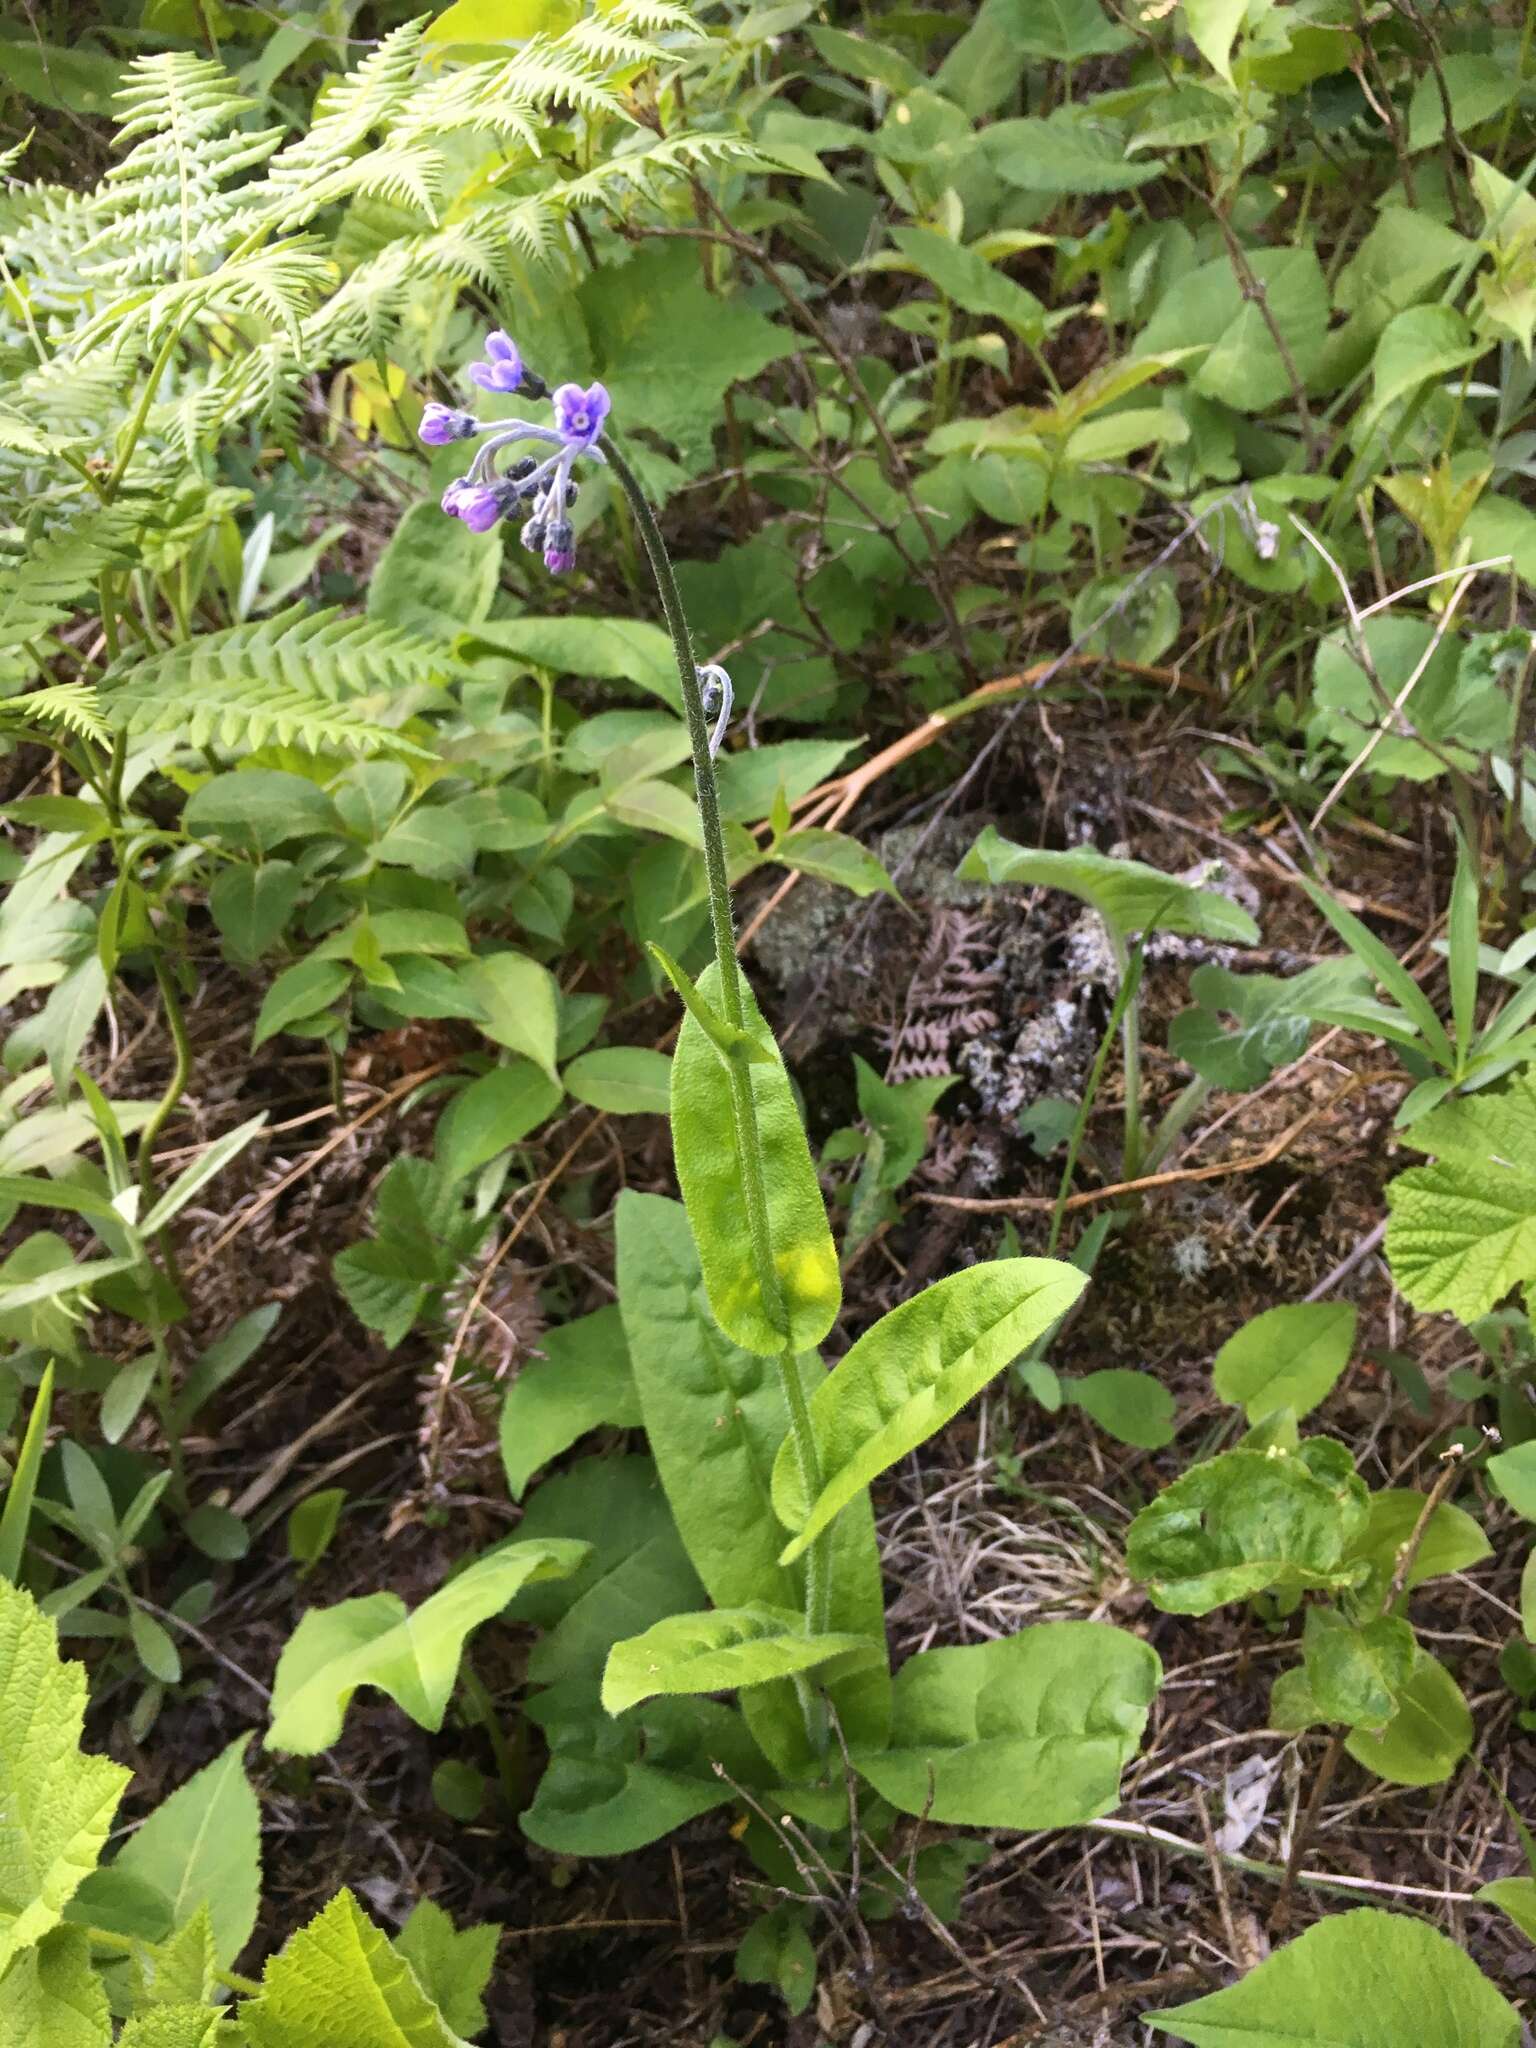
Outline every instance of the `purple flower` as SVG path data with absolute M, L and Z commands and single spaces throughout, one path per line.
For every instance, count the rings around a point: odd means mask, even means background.
M 488 334 L 485 345 L 486 357 L 469 365 L 469 376 L 476 385 L 489 392 L 510 393 L 517 391 L 524 381 L 525 372 L 520 354 L 515 344 L 504 331 L 496 330 Z
M 455 514 L 471 532 L 482 533 L 489 531 L 503 515 L 502 493 L 495 485 L 472 485 L 464 488 L 456 503 Z
M 468 485 L 463 478 L 455 478 L 444 490 L 441 500 L 441 509 L 452 518 L 460 518 L 463 499 L 473 494 L 475 487 Z
M 479 431 L 479 422 L 472 414 L 430 401 L 424 408 L 419 428 L 420 439 L 429 445 L 442 446 L 473 436 Z
M 552 395 L 556 427 L 568 444 L 580 449 L 589 448 L 596 439 L 611 408 L 610 394 L 599 381 L 585 389 L 574 383 L 562 384 Z
M 566 573 L 575 566 L 574 532 L 570 522 L 563 519 L 549 521 L 543 537 L 543 558 L 546 568 L 554 573 Z

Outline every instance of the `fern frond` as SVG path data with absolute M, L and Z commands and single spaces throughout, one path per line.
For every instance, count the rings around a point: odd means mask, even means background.
M 620 101 L 598 74 L 593 62 L 568 46 L 568 39 L 556 42 L 539 35 L 528 42 L 513 58 L 473 65 L 420 87 L 391 131 L 391 140 L 413 139 L 464 131 L 478 131 L 502 140 L 521 143 L 531 154 L 539 154 L 538 130 L 552 107 L 569 108 L 591 116 L 624 117 Z
M 143 507 L 131 499 L 107 508 L 87 502 L 71 522 L 40 538 L 13 537 L 17 552 L 0 556 L 0 692 L 8 693 L 37 672 L 37 654 L 47 657 L 53 650 L 47 636 L 70 617 L 103 570 L 132 561 Z
M 118 360 L 137 347 L 149 352 L 197 320 L 248 315 L 287 332 L 296 351 L 300 344 L 300 322 L 335 276 L 333 264 L 311 238 L 295 238 L 285 243 L 252 252 L 206 276 L 182 280 L 155 290 L 134 292 L 115 300 L 79 335 L 78 346 L 83 355 L 110 337 Z
M 227 247 L 243 197 L 227 188 L 238 174 L 266 160 L 282 139 L 282 130 L 241 131 L 238 120 L 259 103 L 240 93 L 223 66 L 182 51 L 137 58 L 118 97 L 120 141 L 138 140 L 125 159 L 110 169 L 95 198 L 103 224 L 83 253 L 85 273 L 120 286 L 174 276 L 186 281 L 200 274 Z
M 424 754 L 424 750 L 380 720 L 392 696 L 435 686 L 454 667 L 452 656 L 443 644 L 332 609 L 315 614 L 301 603 L 269 619 L 208 634 L 134 666 L 110 698 L 109 715 L 126 733 L 178 733 L 193 745 L 254 748 L 269 744 L 294 745 L 321 752 Z
M 650 141 L 644 147 L 618 153 L 548 195 L 567 207 L 600 203 L 613 205 L 617 189 L 627 186 L 653 195 L 665 179 L 728 166 L 743 169 L 774 168 L 772 160 L 743 137 L 717 132 L 686 132 Z
M 100 696 L 93 686 L 80 682 L 69 682 L 49 686 L 0 703 L 0 725 L 14 727 L 28 724 L 60 728 L 75 735 L 88 737 L 105 746 L 110 745 L 111 733 L 103 717 Z
M 396 28 L 355 70 L 332 85 L 322 97 L 308 131 L 285 147 L 270 164 L 261 197 L 280 224 L 289 225 L 311 217 L 317 206 L 313 196 L 351 166 L 356 154 L 376 131 L 386 128 L 406 104 L 416 69 L 425 19 Z
M 672 31 L 690 32 L 698 38 L 704 34 L 694 17 L 686 8 L 670 4 L 670 0 L 616 0 L 606 10 L 609 20 L 617 26 L 650 36 Z

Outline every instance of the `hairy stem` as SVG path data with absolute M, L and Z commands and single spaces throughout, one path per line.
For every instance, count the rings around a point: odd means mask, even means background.
M 157 946 L 154 955 L 154 970 L 174 1050 L 173 1070 L 166 1089 L 140 1139 L 137 1161 L 139 1183 L 146 1206 L 154 1200 L 153 1155 L 155 1143 L 181 1100 L 191 1072 L 191 1050 L 179 993 L 164 955 Z
M 744 1026 L 745 1008 L 736 953 L 729 877 L 710 741 L 709 723 L 675 573 L 657 522 L 637 478 L 608 435 L 600 445 L 629 504 L 647 554 L 673 642 L 690 745 L 701 825 L 711 924 L 724 1016 L 735 1029 Z M 782 1329 L 789 1327 L 772 1248 L 764 1161 L 750 1074 L 738 1062 L 727 1062 L 736 1144 L 754 1263 L 766 1313 Z M 778 1365 L 790 1421 L 790 1440 L 807 1501 L 814 1501 L 821 1488 L 820 1465 L 811 1421 L 792 1346 L 787 1345 Z M 806 1568 L 806 1625 L 809 1635 L 826 1631 L 830 1607 L 830 1541 L 826 1530 L 809 1547 Z M 826 1747 L 825 1717 L 816 1704 L 807 1714 L 808 1730 L 819 1751 Z

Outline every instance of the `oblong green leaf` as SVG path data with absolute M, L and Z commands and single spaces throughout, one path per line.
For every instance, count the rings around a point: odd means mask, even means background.
M 1513 2048 L 1520 2034 L 1520 2017 L 1455 1942 L 1424 1921 L 1369 1908 L 1327 1916 L 1230 1987 L 1164 2012 L 1144 2015 L 1149 2025 L 1197 2048 L 1393 2048 Z
M 1140 930 L 1161 930 L 1244 944 L 1256 943 L 1260 931 L 1246 910 L 1213 889 L 1200 887 L 1137 861 L 1106 856 L 1087 846 L 1059 852 L 1027 848 L 1009 841 L 988 825 L 957 870 L 961 879 L 1002 884 L 1027 884 L 1064 890 L 1091 905 L 1118 936 Z
M 842 1301 L 838 1263 L 808 1142 L 780 1054 L 743 976 L 742 990 L 747 1030 L 772 1056 L 739 1064 L 754 1107 L 767 1199 L 767 1231 L 782 1308 L 764 1299 L 753 1251 L 732 1090 L 732 1074 L 691 1012 L 684 1017 L 673 1062 L 671 1092 L 672 1129 L 679 1183 L 700 1256 L 711 1309 L 726 1334 L 745 1349 L 773 1357 L 814 1348 L 830 1329 Z M 720 1003 L 719 971 L 712 965 L 699 980 L 700 993 L 714 1006 Z
M 1313 1439 L 1299 1455 L 1273 1445 L 1267 1450 L 1238 1449 L 1194 1466 L 1137 1515 L 1128 1534 L 1127 1561 L 1132 1577 L 1147 1584 L 1154 1604 L 1167 1612 L 1199 1614 L 1270 1587 L 1293 1591 L 1347 1585 L 1365 1576 L 1366 1566 L 1348 1559 L 1349 1547 L 1365 1529 L 1368 1513 L 1367 1491 L 1344 1459 L 1344 1473 L 1313 1470 L 1320 1439 Z
M 340 1734 L 346 1707 L 358 1686 L 366 1683 L 388 1693 L 421 1727 L 440 1728 L 468 1633 L 502 1608 L 527 1581 L 568 1575 L 584 1561 L 590 1546 L 577 1541 L 552 1539 L 515 1541 L 484 1556 L 412 1612 L 395 1594 L 383 1592 L 306 1613 L 279 1658 L 272 1698 L 272 1721 L 266 1747 L 309 1755 L 330 1746 Z
M 614 1715 L 651 1697 L 702 1694 L 756 1686 L 830 1664 L 872 1661 L 884 1656 L 884 1644 L 852 1633 L 806 1636 L 800 1616 L 791 1610 L 755 1605 L 665 1618 L 640 1635 L 616 1644 L 609 1653 L 602 1684 L 602 1703 Z
M 620 1308 L 647 1435 L 680 1536 L 711 1600 L 723 1609 L 757 1602 L 792 1610 L 804 1602 L 803 1573 L 777 1561 L 783 1537 L 770 1497 L 773 1462 L 789 1431 L 788 1402 L 778 1366 L 729 1342 L 708 1312 L 698 1256 L 683 1208 L 666 1198 L 625 1191 L 616 1206 L 616 1244 Z M 866 1494 L 839 1518 L 832 1535 L 830 1630 L 874 1637 L 883 1635 L 883 1598 L 872 1511 Z M 801 1706 L 788 1681 L 781 1687 L 756 1687 L 742 1700 L 742 1710 L 763 1750 L 783 1776 L 801 1776 L 812 1763 Z M 839 1677 L 827 1687 L 849 1745 L 881 1743 L 889 1725 L 889 1674 L 873 1664 Z M 825 1376 L 818 1357 L 805 1353 L 795 1363 L 807 1401 Z
M 208 1912 L 218 1963 L 228 1968 L 252 1936 L 260 1900 L 259 1809 L 242 1761 L 251 1736 L 245 1733 L 161 1803 L 131 1837 L 110 1867 L 113 1871 L 151 1885 L 168 1900 L 171 1927 L 181 1927 L 202 1907 Z
M 1086 1276 L 1065 1262 L 1035 1258 L 992 1261 L 947 1277 L 891 1311 L 861 1337 L 817 1388 L 809 1406 L 821 1467 L 821 1490 L 815 1502 L 805 1501 L 791 1443 L 780 1448 L 773 1474 L 773 1501 L 781 1521 L 796 1534 L 781 1554 L 781 1563 L 793 1562 L 840 1511 L 881 1473 L 934 1434 L 990 1380 L 1071 1307 L 1086 1285 Z
M 1352 1303 L 1290 1303 L 1260 1313 L 1230 1337 L 1217 1354 L 1212 1372 L 1215 1391 L 1224 1401 L 1243 1405 L 1251 1425 L 1282 1408 L 1290 1409 L 1299 1419 L 1320 1403 L 1333 1388 L 1349 1360 L 1356 1332 L 1357 1312 Z
M 1035 1829 L 1076 1825 L 1106 1813 L 1117 1803 L 1120 1772 L 1137 1748 L 1161 1675 L 1161 1663 L 1152 1648 L 1124 1630 L 1096 1622 L 1053 1622 L 1027 1628 L 1015 1636 L 980 1644 L 923 1652 L 909 1659 L 896 1678 L 891 1745 L 883 1751 L 853 1752 L 853 1766 L 882 1796 L 904 1811 L 954 1825 Z
M 1389 1782 L 1412 1786 L 1434 1785 L 1448 1778 L 1471 1746 L 1475 1730 L 1471 1713 L 1456 1681 L 1439 1661 L 1421 1649 L 1411 1677 L 1398 1694 L 1396 1711 L 1382 1729 L 1355 1728 L 1346 1739 L 1346 1750 L 1356 1762 Z

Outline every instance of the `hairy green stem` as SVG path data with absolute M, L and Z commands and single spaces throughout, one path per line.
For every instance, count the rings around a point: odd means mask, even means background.
M 729 873 L 703 694 L 675 574 L 660 529 L 639 482 L 610 437 L 604 435 L 600 445 L 630 507 L 651 568 L 674 647 L 689 738 L 701 826 L 712 934 L 719 978 L 719 998 L 727 1022 L 739 1030 L 744 1026 L 745 1007 L 736 955 Z M 787 1332 L 788 1320 L 773 1254 L 764 1162 L 750 1075 L 739 1062 L 727 1064 L 736 1146 L 754 1264 L 767 1316 Z M 820 1460 L 793 1347 L 787 1344 L 778 1366 L 789 1416 L 792 1450 L 807 1502 L 814 1501 L 821 1489 Z M 805 1605 L 807 1634 L 826 1632 L 831 1594 L 829 1533 L 824 1531 L 809 1547 L 806 1564 Z M 826 1724 L 818 1705 L 807 1716 L 809 1732 L 819 1750 L 826 1746 Z
M 1141 1114 L 1141 1079 L 1139 974 L 1135 984 L 1131 984 L 1131 958 L 1123 940 L 1106 921 L 1106 927 L 1118 971 L 1120 988 L 1132 987 L 1121 1017 L 1125 1105 L 1124 1110 L 1124 1149 L 1122 1178 L 1127 1181 L 1136 1179 L 1141 1172 L 1144 1136 Z
M 157 946 L 153 958 L 154 970 L 174 1048 L 173 1071 L 165 1092 L 141 1135 L 137 1162 L 139 1183 L 146 1205 L 153 1200 L 153 1152 L 155 1143 L 178 1105 L 185 1090 L 191 1072 L 191 1050 L 179 994 L 163 954 Z
M 161 1953 L 162 1945 L 92 1925 L 81 1928 L 92 1946 L 126 1956 L 148 1953 L 155 1956 Z M 260 1996 L 263 1988 L 257 1981 L 226 1969 L 216 1968 L 212 1973 L 218 1982 L 244 1996 Z

